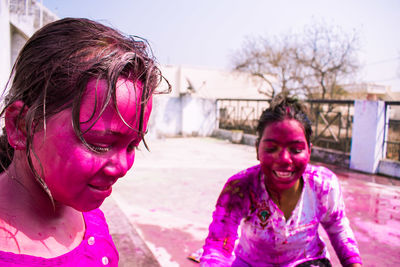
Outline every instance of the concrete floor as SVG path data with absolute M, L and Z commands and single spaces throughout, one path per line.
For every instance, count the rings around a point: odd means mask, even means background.
M 143 148 L 137 154 L 134 166 L 130 172 L 114 186 L 113 198 L 127 216 L 162 266 L 198 266 L 198 264 L 187 259 L 188 255 L 201 247 L 207 234 L 212 212 L 217 198 L 226 180 L 237 172 L 258 163 L 254 148 L 250 146 L 232 144 L 226 141 L 209 138 L 170 138 L 147 140 L 150 148 L 150 153 Z M 392 179 L 380 176 L 362 174 L 334 167 L 328 166 L 337 174 L 341 182 L 348 216 L 357 239 L 365 266 L 400 266 L 400 180 Z M 340 266 L 333 250 L 330 246 L 333 266 Z M 322 236 L 327 236 L 321 231 Z

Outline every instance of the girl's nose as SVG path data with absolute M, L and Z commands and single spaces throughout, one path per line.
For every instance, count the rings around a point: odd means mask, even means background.
M 291 164 L 292 162 L 291 154 L 290 153 L 287 149 L 283 148 L 280 152 L 278 156 L 278 159 L 280 163 L 284 163 Z
M 125 151 L 120 153 L 116 153 L 108 159 L 108 161 L 104 167 L 104 171 L 106 175 L 119 178 L 124 176 L 131 167 L 133 163 L 134 159 L 134 152 L 131 156 L 131 154 Z

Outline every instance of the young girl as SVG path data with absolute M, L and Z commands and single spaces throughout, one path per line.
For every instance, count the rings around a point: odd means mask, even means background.
M 90 20 L 67 18 L 46 25 L 31 37 L 21 51 L 13 68 L 11 85 L 1 113 L 4 117 L 5 125 L 1 139 L 1 162 L 3 169 L 0 175 L 0 266 L 118 266 L 118 254 L 112 240 L 103 214 L 98 208 L 111 193 L 113 184 L 130 169 L 134 161 L 135 149 L 143 138 L 152 106 L 152 94 L 162 78 L 161 74 L 149 52 L 145 42 L 126 37 L 115 30 Z
M 344 205 L 338 180 L 334 173 L 323 167 L 309 165 L 311 150 L 310 138 L 312 133 L 311 124 L 302 105 L 293 99 L 278 95 L 272 102 L 270 107 L 264 111 L 260 118 L 257 130 L 258 138 L 256 146 L 258 159 L 260 164 L 243 171 L 231 177 L 225 185 L 218 199 L 201 260 L 201 266 L 331 266 L 326 246 L 317 233 L 320 222 L 328 234 L 331 242 L 343 266 L 361 266 L 361 261 L 357 245 L 345 213 Z M 240 223 L 241 233 L 236 247 L 235 243 L 238 238 L 237 230 Z

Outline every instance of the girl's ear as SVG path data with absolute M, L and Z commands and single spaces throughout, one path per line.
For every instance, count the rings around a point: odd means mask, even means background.
M 16 101 L 6 108 L 5 115 L 5 126 L 7 134 L 8 141 L 11 146 L 16 150 L 24 150 L 26 147 L 26 137 L 25 120 L 25 116 L 28 109 L 22 101 Z

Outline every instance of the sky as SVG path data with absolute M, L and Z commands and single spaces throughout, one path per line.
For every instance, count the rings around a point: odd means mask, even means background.
M 324 21 L 327 25 L 339 26 L 346 32 L 356 31 L 360 39 L 360 46 L 358 57 L 363 66 L 357 79 L 361 82 L 369 82 L 384 85 L 390 85 L 393 91 L 400 91 L 400 0 L 282 0 L 278 1 L 264 0 L 110 0 L 42 0 L 46 7 L 61 18 L 66 17 L 84 17 L 95 20 L 116 28 L 126 34 L 137 35 L 148 40 L 159 63 L 221 69 L 232 69 L 232 55 L 240 49 L 247 38 L 262 36 L 277 36 L 291 32 L 301 32 L 306 25 L 311 25 L 317 21 Z

